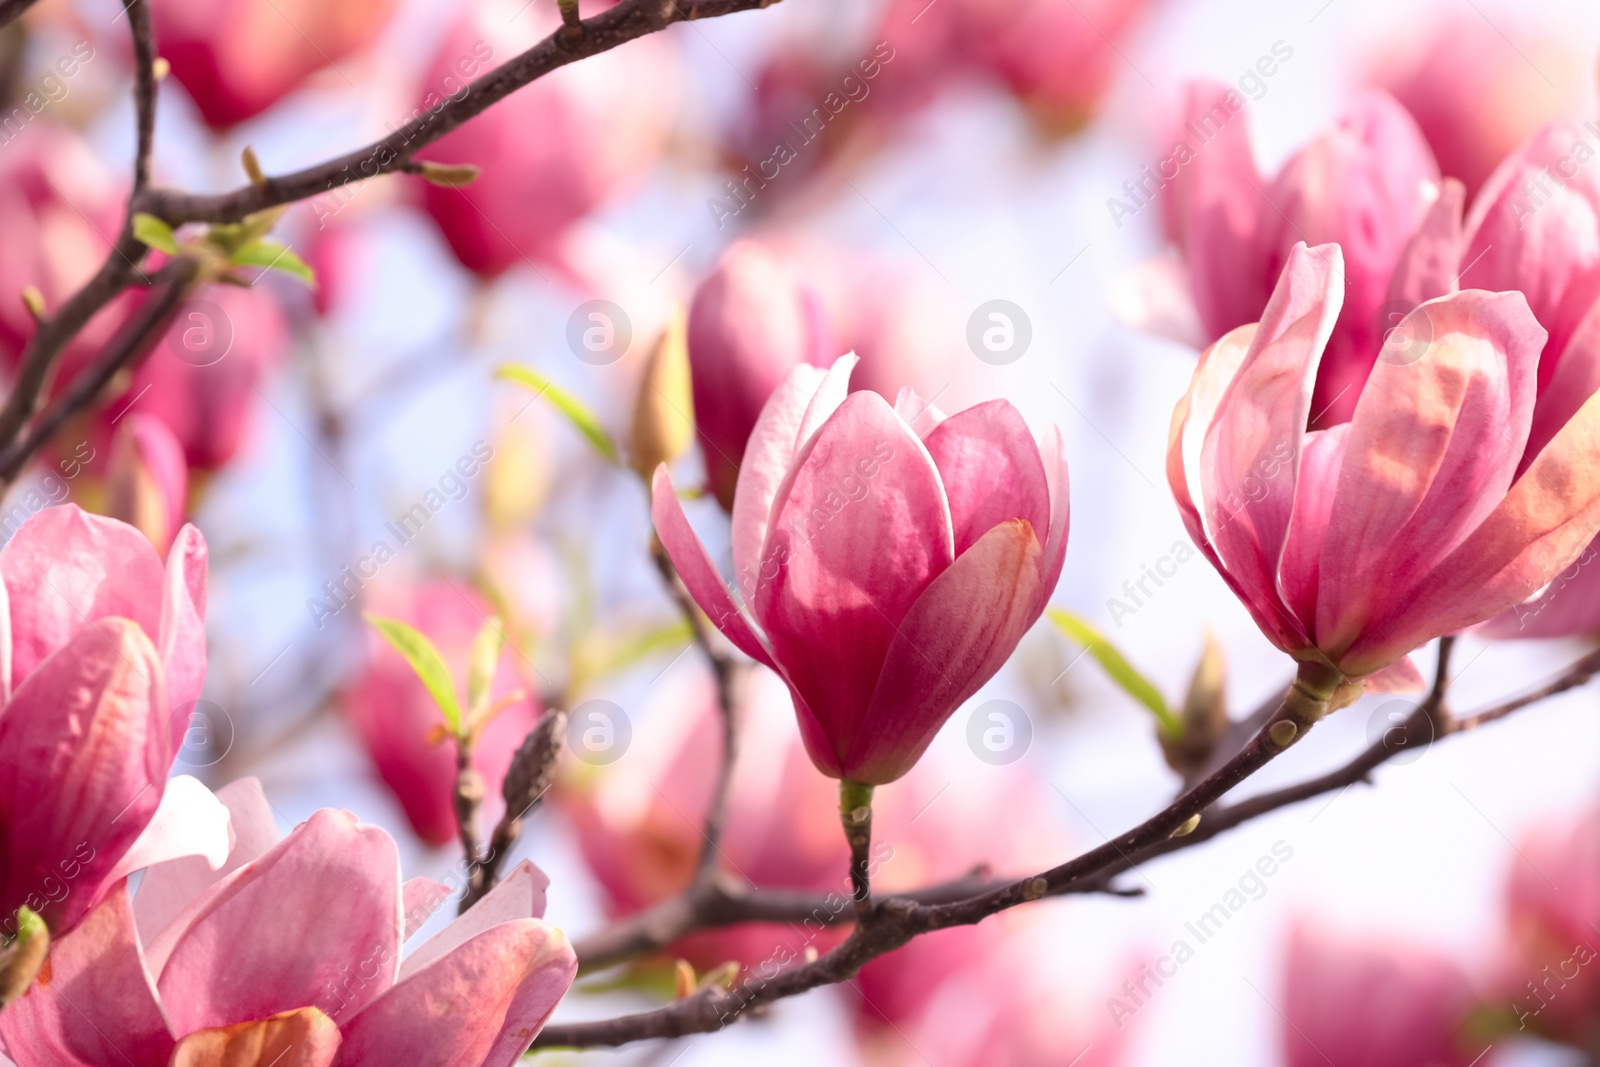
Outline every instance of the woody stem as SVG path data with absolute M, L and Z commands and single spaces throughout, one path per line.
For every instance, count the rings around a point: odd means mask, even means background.
M 840 809 L 841 823 L 851 850 L 850 871 L 852 894 L 859 919 L 866 920 L 871 910 L 869 856 L 871 840 L 871 806 L 873 785 L 843 778 L 840 783 Z

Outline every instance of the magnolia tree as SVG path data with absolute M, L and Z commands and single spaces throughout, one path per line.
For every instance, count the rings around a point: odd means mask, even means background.
M 1495 26 L 1448 20 L 1406 53 L 1380 56 L 1339 119 L 1266 175 L 1252 152 L 1248 114 L 1306 46 L 1279 39 L 1232 82 L 1197 81 L 1159 102 L 1155 160 L 1104 203 L 1115 228 L 1154 204 L 1168 246 L 1097 294 L 1133 328 L 1192 348 L 1188 389 L 1173 391 L 1164 475 L 1185 536 L 1107 600 L 1112 629 L 1201 557 L 1283 660 L 1282 685 L 1257 709 L 1230 706 L 1221 644 L 1210 639 L 1179 704 L 1070 601 L 1068 437 L 1028 423 L 1021 394 L 951 403 L 955 358 L 1006 367 L 1028 352 L 1035 326 L 1013 301 L 988 300 L 951 334 L 917 267 L 833 240 L 818 205 L 864 195 L 855 182 L 956 107 L 998 108 L 1046 152 L 1081 134 L 1165 8 L 1135 0 L 954 0 L 784 4 L 784 33 L 745 53 L 673 26 L 770 6 L 773 0 L 455 3 L 126 0 L 120 7 L 0 0 L 0 482 L 0 963 L 0 1061 L 27 1067 L 505 1065 L 541 1050 L 625 1046 L 748 1026 L 778 1002 L 838 986 L 849 1042 L 866 1063 L 1055 1065 L 1132 1063 L 1128 1021 L 1296 852 L 1279 840 L 1165 953 L 1133 949 L 1085 996 L 1040 969 L 1051 898 L 1148 896 L 1142 865 L 1371 779 L 1378 767 L 1586 684 L 1600 667 L 1592 651 L 1499 704 L 1459 693 L 1457 643 L 1600 634 L 1593 547 L 1600 519 L 1600 136 L 1544 98 Z M 1274 1046 L 1287 1064 L 1472 1065 L 1510 1036 L 1534 1035 L 1600 1063 L 1600 817 L 1581 805 L 1519 844 L 1499 945 L 1471 966 L 1433 947 L 1336 934 L 1306 918 L 1285 937 Z M 968 710 L 1040 622 L 1152 715 L 1170 790 L 1088 849 L 1067 846 L 1021 756 L 1035 723 L 1004 699 Z M 351 514 L 360 425 L 394 395 L 437 395 L 443 369 L 496 396 L 466 447 L 368 525 Z M 563 306 L 560 336 L 519 337 L 513 359 L 455 360 L 433 349 L 356 374 L 348 330 L 372 278 L 397 269 L 391 232 L 440 264 L 377 317 L 411 332 L 443 285 L 467 305 L 466 350 L 541 302 Z M 245 533 L 227 501 L 270 489 L 259 417 L 316 469 L 309 511 L 334 537 L 309 580 L 276 576 L 271 534 Z M 682 178 L 663 192 L 717 249 L 659 270 L 597 222 L 666 165 Z M 246 671 L 208 599 L 249 598 L 248 565 L 294 587 L 298 630 L 271 661 Z M 1246 784 L 1330 717 L 1372 693 L 1417 694 L 1342 765 Z M 315 163 L 273 146 L 271 115 L 317 116 L 355 98 L 388 109 L 382 135 Z M 301 774 L 338 783 L 355 767 L 380 825 L 331 806 L 290 818 L 274 785 L 287 752 Z M 728 63 L 741 85 L 716 123 L 684 119 L 695 61 Z M 238 187 L 192 192 L 165 180 L 196 144 Z M 952 719 L 989 775 L 948 776 L 933 745 Z M 617 372 L 599 393 L 574 386 L 544 350 Z M 1117 536 L 1092 490 L 1077 499 L 1079 537 Z M 585 930 L 574 939 L 546 920 L 548 889 Z M 444 399 L 421 434 L 444 437 L 461 404 Z M 653 591 L 643 615 L 615 590 L 639 576 Z M 636 715 L 601 696 L 633 677 Z

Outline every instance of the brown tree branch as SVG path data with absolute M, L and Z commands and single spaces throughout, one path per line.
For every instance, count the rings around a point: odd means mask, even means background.
M 4 28 L 21 16 L 29 8 L 34 4 L 37 0 L 0 0 L 0 29 Z
M 133 191 L 135 196 L 148 185 L 153 151 L 156 113 L 157 84 L 154 72 L 156 53 L 147 0 L 123 0 L 123 7 L 129 19 L 135 61 L 134 90 L 136 108 L 137 140 L 134 168 Z

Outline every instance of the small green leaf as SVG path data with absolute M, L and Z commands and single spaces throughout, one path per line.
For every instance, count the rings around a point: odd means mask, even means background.
M 468 681 L 468 718 L 475 724 L 488 708 L 491 688 L 505 640 L 500 617 L 491 617 L 479 630 L 473 642 Z
M 1182 728 L 1177 716 L 1171 711 L 1159 690 L 1133 667 L 1100 631 L 1084 618 L 1052 606 L 1047 613 L 1050 619 L 1065 636 L 1084 647 L 1118 686 L 1151 711 L 1157 718 L 1164 732 L 1173 737 L 1181 736 Z
M 254 241 L 231 254 L 230 262 L 236 265 L 257 266 L 287 273 L 314 287 L 317 282 L 310 267 L 293 251 L 287 246 L 278 242 L 263 239 Z
M 178 249 L 174 232 L 170 225 L 163 220 L 147 213 L 136 213 L 133 218 L 133 236 L 148 246 L 171 255 L 177 255 Z
M 364 617 L 396 651 L 405 658 L 438 705 L 452 733 L 459 736 L 462 728 L 462 716 L 448 668 L 435 646 L 426 636 L 402 621 L 365 612 Z
M 534 369 L 519 365 L 502 365 L 497 372 L 497 377 L 517 382 L 535 391 L 536 395 L 544 397 L 573 424 L 606 460 L 614 464 L 621 463 L 618 450 L 594 413 L 581 401 Z

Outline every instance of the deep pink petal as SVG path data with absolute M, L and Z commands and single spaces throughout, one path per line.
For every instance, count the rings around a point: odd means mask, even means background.
M 233 780 L 214 795 L 225 807 L 229 818 L 230 846 L 221 867 L 214 867 L 203 857 L 189 856 L 150 866 L 141 878 L 134 902 L 134 910 L 142 943 L 153 944 L 159 934 L 205 891 L 239 868 L 269 851 L 280 840 L 273 813 L 256 777 Z
M 26 521 L 0 552 L 0 573 L 4 578 L 10 603 L 12 642 L 12 684 L 15 689 L 49 654 L 63 647 L 84 624 L 107 615 L 133 619 L 154 640 L 158 640 L 163 576 L 161 561 L 143 535 L 127 524 L 87 513 L 72 504 L 42 509 Z
M 1335 658 L 1359 635 L 1368 620 L 1407 598 L 1410 588 L 1463 541 L 1502 500 L 1519 465 L 1532 414 L 1537 363 L 1546 336 L 1520 294 L 1468 291 L 1423 304 L 1409 315 L 1385 346 L 1351 423 L 1322 551 L 1316 632 L 1318 646 Z
M 1600 565 L 1600 545 L 1592 542 L 1566 569 L 1560 572 L 1536 598 L 1514 606 L 1477 630 L 1478 635 L 1497 639 L 1543 638 L 1600 634 Z
M 1478 624 L 1527 600 L 1578 559 L 1600 529 L 1600 467 L 1593 459 L 1600 451 L 1600 396 L 1594 395 L 1520 476 L 1500 505 L 1387 616 L 1369 626 L 1348 655 L 1354 673 L 1388 663 L 1436 636 Z
M 323 808 L 266 854 L 214 886 L 159 938 L 151 953 L 153 967 L 164 944 L 172 945 L 159 974 L 157 985 L 177 1033 L 262 1019 L 279 1012 L 307 1006 L 318 1007 L 338 1023 L 349 1018 L 391 986 L 398 970 L 402 923 L 398 858 L 393 841 L 382 829 L 362 825 L 347 812 Z
M 972 406 L 946 419 L 923 440 L 938 469 L 949 502 L 955 551 L 959 556 L 996 525 L 1013 518 L 1025 519 L 1044 539 L 1050 530 L 1051 498 L 1039 449 L 1018 411 L 1006 400 L 996 400 Z
M 0 714 L 0 839 L 4 841 L 0 864 L 0 929 L 8 929 L 16 908 L 26 905 L 44 916 L 53 933 L 61 935 L 92 908 L 116 866 L 143 831 L 160 805 L 170 759 L 165 732 L 165 694 L 154 648 L 142 630 L 128 619 L 103 618 L 79 629 L 67 644 L 35 668 Z
M 1576 412 L 1588 398 L 1600 389 L 1600 298 L 1591 303 L 1562 350 L 1548 342 L 1541 358 L 1539 378 L 1542 384 L 1535 408 L 1527 446 L 1523 459 L 1523 470 Z
M 28 993 L 0 1014 L 0 1035 L 12 1057 L 25 1067 L 98 1067 L 127 1064 L 133 1067 L 165 1067 L 174 1043 L 143 960 L 126 887 L 119 886 L 72 931 L 53 943 L 46 971 Z
M 467 911 L 406 957 L 399 974 L 402 979 L 412 975 L 431 962 L 447 955 L 474 937 L 503 923 L 530 918 L 541 918 L 545 909 L 548 879 L 539 868 L 525 859 Z
M 658 536 L 689 592 L 714 625 L 745 654 L 768 666 L 774 666 L 772 658 L 734 601 L 704 546 L 688 523 L 669 473 L 663 463 L 656 471 L 652 481 L 652 515 Z
M 168 694 L 172 709 L 171 732 L 174 753 L 179 749 L 196 701 L 200 697 L 206 672 L 207 656 L 204 625 L 207 602 L 208 548 L 198 529 L 186 524 L 178 533 L 168 554 L 162 596 L 158 631 L 152 631 L 166 669 Z
M 560 931 L 537 919 L 523 918 L 497 924 L 408 976 L 343 1026 L 345 1064 L 406 1064 L 410 1067 L 508 1067 L 517 1062 L 572 984 L 578 965 L 571 946 Z
M 1323 430 L 1310 431 L 1304 439 L 1295 489 L 1295 503 L 1279 569 L 1279 585 L 1284 603 L 1296 619 L 1315 620 L 1320 579 L 1320 561 L 1351 423 L 1342 423 Z
M 1446 178 L 1441 183 L 1439 196 L 1430 208 L 1423 222 L 1402 252 L 1389 279 L 1382 319 L 1377 325 L 1385 331 L 1397 326 L 1403 316 L 1418 304 L 1458 291 L 1463 243 L 1464 188 L 1456 179 Z
M 1042 613 L 1059 580 L 1064 563 L 1070 524 L 1070 481 L 1064 445 L 1058 426 L 1052 425 L 1048 442 L 1043 454 L 1047 484 L 1051 505 L 1049 530 L 1043 549 L 1042 576 L 1033 612 L 1035 616 Z
M 1042 548 L 1027 521 L 1013 518 L 991 529 L 932 582 L 906 616 L 888 652 L 871 703 L 842 760 L 845 777 L 876 784 L 893 781 L 910 770 L 949 715 L 1001 668 L 1039 613 L 1035 608 L 1042 579 Z
M 1206 532 L 1227 573 L 1246 589 L 1259 617 L 1276 616 L 1267 630 L 1289 649 L 1311 644 L 1303 622 L 1287 617 L 1278 603 L 1278 571 L 1295 499 L 1297 473 L 1319 361 L 1339 310 L 1343 286 L 1340 249 L 1331 244 L 1312 249 L 1297 244 L 1260 323 L 1217 405 L 1209 427 L 1195 427 L 1205 438 L 1199 453 L 1198 478 L 1189 475 L 1190 492 L 1199 481 Z M 1184 463 L 1192 462 L 1186 445 Z
M 953 560 L 949 510 L 935 465 L 919 439 L 878 394 L 866 391 L 852 394 L 805 447 L 774 505 L 774 522 L 766 544 L 768 560 L 754 599 L 755 613 L 784 672 L 829 733 L 837 751 L 846 751 L 869 702 L 887 651 L 912 603 Z

